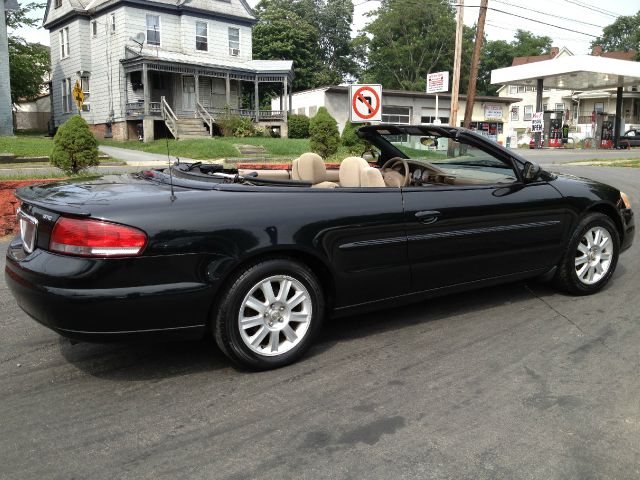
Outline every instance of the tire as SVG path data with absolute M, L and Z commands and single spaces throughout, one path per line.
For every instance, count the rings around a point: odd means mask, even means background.
M 271 258 L 251 265 L 231 278 L 221 295 L 213 323 L 214 336 L 219 347 L 227 357 L 240 366 L 254 370 L 265 370 L 277 368 L 294 363 L 307 351 L 321 327 L 324 315 L 324 296 L 316 276 L 308 267 L 289 258 Z
M 591 213 L 584 217 L 577 226 L 572 236 L 557 272 L 554 282 L 559 289 L 574 295 L 588 295 L 598 292 L 607 284 L 614 272 L 617 265 L 620 248 L 620 241 L 617 229 L 610 217 L 599 213 Z

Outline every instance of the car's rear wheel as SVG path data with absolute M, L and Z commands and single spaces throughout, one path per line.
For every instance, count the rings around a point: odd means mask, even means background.
M 608 216 L 598 213 L 594 213 L 585 217 L 576 228 L 556 276 L 555 281 L 559 288 L 573 294 L 582 295 L 594 293 L 600 290 L 607 284 L 614 272 L 617 264 L 620 247 L 620 242 L 616 227 Z
M 230 359 L 244 367 L 260 370 L 276 368 L 292 363 L 302 356 L 309 347 L 322 322 L 324 311 L 324 302 L 321 288 L 316 277 L 310 269 L 295 261 L 283 258 L 263 260 L 234 275 L 222 296 L 214 322 L 214 334 L 219 347 Z

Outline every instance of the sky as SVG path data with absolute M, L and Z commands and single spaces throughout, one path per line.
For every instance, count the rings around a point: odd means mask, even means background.
M 640 10 L 640 0 L 544 0 L 489 0 L 489 10 L 487 15 L 486 34 L 490 40 L 512 40 L 516 29 L 528 30 L 537 35 L 545 35 L 553 38 L 553 46 L 568 48 L 574 54 L 590 54 L 590 42 L 602 33 L 602 28 L 614 22 L 618 15 L 632 15 Z M 375 10 L 380 5 L 378 0 L 354 0 L 355 10 L 353 34 L 362 29 L 370 19 L 366 14 Z M 29 28 L 16 32 L 30 41 L 49 45 L 49 35 L 46 30 Z M 470 26 L 477 22 L 480 0 L 465 0 L 464 17 L 465 24 Z M 536 20 L 569 29 L 573 32 L 530 21 Z M 529 20 L 496 11 L 500 10 L 525 17 Z M 259 0 L 247 0 L 253 7 Z M 594 10 L 605 10 L 609 13 L 601 13 Z M 44 15 L 42 10 L 38 16 Z M 26 0 L 19 0 L 24 4 Z

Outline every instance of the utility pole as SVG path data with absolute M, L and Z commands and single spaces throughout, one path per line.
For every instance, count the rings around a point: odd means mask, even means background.
M 463 29 L 464 24 L 463 20 L 464 8 L 464 0 L 459 0 L 457 5 L 457 22 L 455 42 L 454 68 L 453 75 L 450 122 L 452 126 L 456 127 L 458 123 L 457 119 L 458 107 L 459 92 L 460 74 L 462 49 Z
M 0 136 L 13 136 L 13 130 L 12 106 L 11 97 L 9 61 L 8 46 L 8 37 L 5 10 L 14 10 L 18 8 L 16 0 L 0 0 Z
M 471 123 L 477 88 L 477 80 L 480 56 L 483 40 L 485 23 L 487 12 L 488 0 L 481 0 L 475 43 L 472 59 L 470 76 L 467 93 L 467 98 L 463 125 L 465 128 L 469 128 Z

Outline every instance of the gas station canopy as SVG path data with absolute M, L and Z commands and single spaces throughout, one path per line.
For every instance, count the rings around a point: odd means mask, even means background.
M 543 80 L 545 87 L 577 91 L 609 89 L 640 84 L 640 62 L 629 61 L 597 56 L 585 55 L 575 55 L 493 70 L 491 74 L 491 84 L 513 85 L 536 86 L 539 79 Z

